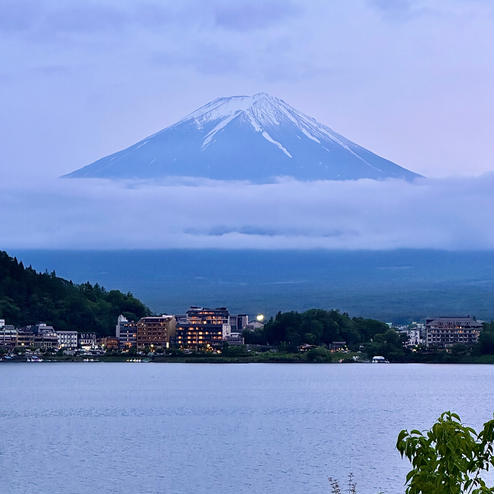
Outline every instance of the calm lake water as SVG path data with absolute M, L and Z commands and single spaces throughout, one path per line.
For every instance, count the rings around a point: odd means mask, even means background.
M 403 482 L 410 465 L 395 450 L 396 437 L 402 428 L 428 428 L 442 411 L 454 410 L 470 425 L 477 427 L 490 418 L 494 409 L 494 366 L 444 365 L 311 365 L 249 364 L 245 365 L 74 363 L 12 364 L 0 364 L 0 491 L 11 494 L 142 493 L 190 494 L 203 493 L 257 493 L 310 494 L 329 492 L 328 475 L 344 479 L 349 472 L 354 472 L 359 493 L 403 493 Z

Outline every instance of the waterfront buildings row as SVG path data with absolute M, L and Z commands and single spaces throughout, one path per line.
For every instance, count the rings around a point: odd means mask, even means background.
M 244 343 L 242 332 L 247 329 L 255 330 L 263 324 L 255 320 L 251 322 L 246 314 L 231 315 L 226 307 L 212 308 L 193 306 L 183 314 L 173 315 L 146 316 L 136 321 L 130 321 L 121 314 L 117 320 L 115 335 L 98 339 L 92 331 L 58 330 L 49 325 L 43 323 L 17 328 L 0 319 L 0 347 L 11 349 L 18 347 L 38 348 L 42 350 L 56 350 L 73 351 L 80 349 L 84 351 L 101 350 L 127 350 L 134 348 L 140 351 L 152 351 L 177 347 L 183 349 L 219 349 L 225 342 L 231 345 L 240 345 Z M 404 347 L 424 347 L 428 349 L 447 349 L 456 344 L 471 345 L 477 343 L 483 325 L 472 316 L 440 316 L 426 319 L 425 324 L 415 323 L 406 327 L 397 328 L 404 336 Z M 342 345 L 346 342 L 334 342 Z
M 0 320 L 0 347 L 8 348 L 12 349 L 17 347 L 36 348 L 43 350 L 75 350 L 79 348 L 86 350 L 92 350 L 96 348 L 98 343 L 95 332 L 81 332 L 75 331 L 57 330 L 52 326 L 42 323 L 27 326 L 20 328 L 16 328 L 12 325 L 5 324 L 5 320 Z
M 9 348 L 20 347 L 70 351 L 78 349 L 89 351 L 98 349 L 107 350 L 127 350 L 134 347 L 138 350 L 146 350 L 151 351 L 173 347 L 203 349 L 221 347 L 226 342 L 232 345 L 243 344 L 242 330 L 250 328 L 248 314 L 231 315 L 226 307 L 222 307 L 213 309 L 193 306 L 183 315 L 165 315 L 143 317 L 137 321 L 129 321 L 124 315 L 120 315 L 117 320 L 115 335 L 97 339 L 95 332 L 62 331 L 43 323 L 17 328 L 0 319 L 0 347 Z M 260 325 L 255 321 L 252 329 Z
M 244 314 L 236 315 L 231 315 L 226 307 L 212 308 L 193 306 L 184 314 L 153 316 L 144 317 L 135 322 L 129 321 L 122 315 L 118 317 L 115 334 L 121 348 L 129 348 L 134 346 L 138 349 L 168 348 L 172 346 L 183 348 L 213 348 L 222 346 L 225 341 L 231 345 L 243 344 L 242 331 L 250 327 L 248 315 Z

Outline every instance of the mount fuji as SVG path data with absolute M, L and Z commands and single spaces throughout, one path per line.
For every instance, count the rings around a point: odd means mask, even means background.
M 412 180 L 419 175 L 377 155 L 347 139 L 326 126 L 296 110 L 282 100 L 264 93 L 259 93 L 252 96 L 235 96 L 218 98 L 200 108 L 176 123 L 148 137 L 125 149 L 100 159 L 65 176 L 72 178 L 150 179 L 168 177 L 199 177 L 220 180 L 245 180 L 258 183 L 272 182 L 279 177 L 290 177 L 300 180 L 351 180 L 364 178 L 375 179 L 394 178 Z

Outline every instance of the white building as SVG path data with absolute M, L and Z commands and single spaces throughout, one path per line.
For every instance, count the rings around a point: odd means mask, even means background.
M 80 333 L 79 336 L 79 345 L 82 349 L 87 351 L 96 349 L 96 342 L 97 344 L 96 338 L 96 334 L 94 333 Z
M 409 329 L 407 333 L 408 338 L 407 341 L 406 345 L 410 347 L 418 346 L 423 344 L 424 340 L 421 335 L 421 330 L 419 329 Z
M 11 325 L 4 325 L 0 327 L 0 347 L 4 347 L 13 348 L 17 345 L 17 341 L 18 331 Z
M 124 327 L 125 323 L 128 323 L 128 319 L 124 316 L 121 314 L 120 314 L 117 319 L 116 332 L 116 338 L 120 338 L 120 335 L 122 327 L 123 325 Z
M 76 349 L 78 345 L 78 331 L 55 331 L 58 339 L 58 349 Z
M 123 348 L 130 348 L 137 344 L 137 325 L 134 321 L 129 321 L 126 317 L 122 315 L 118 315 L 115 335 L 119 342 L 119 346 Z
M 250 331 L 254 331 L 258 329 L 262 329 L 264 327 L 264 323 L 257 321 L 250 321 L 245 327 L 245 329 Z

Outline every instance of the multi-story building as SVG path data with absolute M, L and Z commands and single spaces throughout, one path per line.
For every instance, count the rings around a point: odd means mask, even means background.
M 130 348 L 137 345 L 137 324 L 133 321 L 129 321 L 122 315 L 120 315 L 117 320 L 116 331 L 116 337 L 119 342 L 119 346 L 122 348 Z
M 54 350 L 58 349 L 58 338 L 57 334 L 53 331 L 45 331 L 34 334 L 33 345 L 36 349 L 37 348 L 44 350 Z
M 13 325 L 5 325 L 5 323 L 0 326 L 0 347 L 8 348 L 11 349 L 17 346 L 17 340 L 18 332 Z M 0 320 L 0 325 L 3 320 Z
M 451 317 L 447 316 L 442 316 L 438 317 L 433 317 L 426 319 L 425 327 L 426 337 L 426 347 L 447 348 L 459 343 L 469 345 L 477 343 L 482 326 L 474 317 L 468 316 Z
M 79 336 L 79 341 L 78 343 L 79 347 L 87 351 L 96 349 L 97 345 L 97 340 L 96 335 L 93 331 L 88 333 L 80 333 Z
M 34 345 L 34 334 L 30 329 L 24 328 L 22 328 L 18 330 L 16 346 L 21 347 L 33 347 Z
M 174 338 L 175 334 L 176 322 L 175 316 L 171 315 L 162 315 L 160 316 L 150 316 L 141 318 L 137 323 L 136 343 L 139 349 L 152 348 L 167 348 L 170 344 L 170 340 Z
M 78 345 L 78 331 L 55 331 L 58 339 L 58 349 L 65 349 L 69 350 L 76 349 Z
M 230 321 L 231 331 L 241 333 L 245 329 L 249 322 L 249 319 L 247 314 L 239 314 L 237 315 L 230 315 Z
M 38 324 L 27 326 L 28 329 L 35 334 L 50 333 L 55 333 L 55 331 L 54 327 L 45 323 L 38 323 Z
M 224 307 L 213 309 L 193 306 L 187 312 L 185 318 L 181 318 L 177 324 L 177 328 L 175 341 L 178 346 L 184 348 L 200 348 L 220 346 L 231 334 L 231 329 L 228 309 Z
M 413 329 L 408 329 L 406 333 L 407 337 L 407 339 L 404 345 L 404 346 L 409 347 L 415 347 L 423 344 L 422 333 L 423 329 L 422 331 L 420 328 L 411 328 Z
M 54 327 L 45 323 L 40 323 L 33 325 L 29 325 L 19 330 L 17 340 L 17 346 L 32 347 L 44 350 L 56 350 L 58 347 L 58 338 Z
M 106 351 L 107 350 L 111 351 L 120 349 L 119 348 L 119 342 L 118 338 L 109 336 L 108 337 L 104 337 L 99 340 L 100 345 L 102 349 Z

